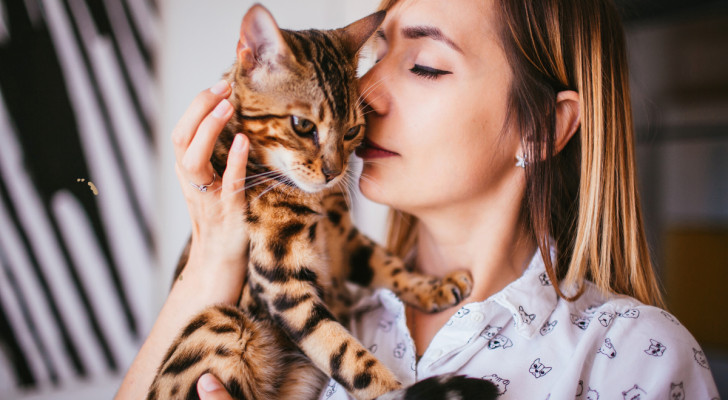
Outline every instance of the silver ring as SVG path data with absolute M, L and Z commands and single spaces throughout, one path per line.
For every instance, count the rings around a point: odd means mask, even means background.
M 192 182 L 189 182 L 190 184 L 201 192 L 206 192 L 209 186 L 210 186 L 215 183 L 216 177 L 216 175 L 213 171 L 213 175 L 212 180 L 209 184 L 203 185 L 198 185 Z

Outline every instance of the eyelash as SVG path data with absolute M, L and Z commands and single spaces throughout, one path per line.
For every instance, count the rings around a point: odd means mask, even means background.
M 444 75 L 452 74 L 452 72 L 448 71 L 439 70 L 434 68 L 423 66 L 416 64 L 409 70 L 414 74 L 427 79 L 436 79 Z
M 437 69 L 416 64 L 408 70 L 414 74 L 427 79 L 437 79 L 441 76 L 445 75 L 452 74 L 452 72 Z M 376 33 L 378 39 L 384 41 L 386 44 L 386 37 L 383 31 L 379 30 Z M 375 61 L 375 64 L 379 63 L 381 59 L 377 58 Z

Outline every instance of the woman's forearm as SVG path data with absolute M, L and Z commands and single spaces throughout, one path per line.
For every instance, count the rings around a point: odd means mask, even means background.
M 147 338 L 128 371 L 117 394 L 115 399 L 144 399 L 165 354 L 177 335 L 193 316 L 205 308 L 215 304 L 236 304 L 240 294 L 244 278 L 240 272 L 245 270 L 239 265 L 243 260 L 234 263 L 208 262 L 198 262 L 192 253 L 190 260 L 173 286 Z

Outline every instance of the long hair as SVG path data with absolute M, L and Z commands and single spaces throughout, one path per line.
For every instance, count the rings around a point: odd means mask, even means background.
M 523 209 L 526 221 L 544 258 L 547 273 L 552 281 L 563 283 L 565 287 L 575 287 L 587 278 L 602 291 L 629 295 L 646 304 L 664 306 L 653 269 L 645 236 L 636 178 L 635 149 L 624 33 L 619 15 L 611 0 L 495 0 L 501 43 L 514 73 L 508 100 L 507 125 L 517 128 L 530 160 L 526 167 L 526 190 Z M 555 151 L 556 95 L 563 90 L 577 91 L 580 99 L 580 128 L 560 153 Z M 387 243 L 392 251 L 402 257 L 416 244 L 416 217 L 393 210 L 390 215 Z M 557 295 L 568 300 L 577 299 L 581 290 L 569 297 L 562 293 L 558 285 L 554 285 Z M 558 254 L 555 264 L 549 256 L 552 238 Z M 384 0 L 381 8 L 390 8 L 397 0 Z

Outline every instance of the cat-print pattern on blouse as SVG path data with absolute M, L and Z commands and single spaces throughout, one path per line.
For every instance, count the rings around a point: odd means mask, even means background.
M 544 266 L 538 251 L 521 277 L 485 301 L 463 305 L 437 333 L 418 362 L 415 357 L 415 349 L 406 325 L 403 304 L 386 290 L 363 293 L 354 309 L 366 309 L 350 322 L 352 331 L 366 346 L 376 344 L 381 361 L 390 367 L 404 384 L 445 373 L 455 373 L 489 380 L 496 385 L 500 399 L 575 399 L 579 400 L 634 399 L 712 399 L 719 397 L 706 356 L 690 333 L 669 312 L 642 304 L 630 297 L 615 295 L 605 296 L 593 285 L 588 282 L 581 298 L 572 303 L 557 298 L 553 286 L 543 285 Z M 385 332 L 377 327 L 382 320 L 393 321 L 391 331 Z M 328 400 L 348 399 L 345 391 L 339 389 Z M 397 358 L 392 352 L 405 343 L 403 358 Z

